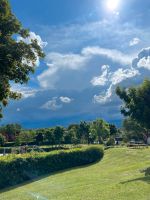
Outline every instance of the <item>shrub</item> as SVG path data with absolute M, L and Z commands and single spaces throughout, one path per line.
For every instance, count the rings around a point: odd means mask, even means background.
M 148 168 L 145 170 L 144 169 L 145 175 L 146 176 L 150 176 L 150 167 Z
M 94 147 L 90 147 L 86 148 L 76 149 L 56 151 L 49 153 L 34 153 L 18 155 L 12 155 L 0 158 L 0 188 L 2 188 L 10 186 L 21 183 L 24 181 L 30 180 L 37 177 L 38 176 L 54 172 L 60 170 L 66 169 L 72 167 L 79 166 L 95 162 L 101 159 L 102 158 L 104 153 L 102 148 L 95 146 Z
M 115 145 L 115 141 L 114 138 L 109 138 L 107 142 L 106 141 L 106 146 L 114 146 Z

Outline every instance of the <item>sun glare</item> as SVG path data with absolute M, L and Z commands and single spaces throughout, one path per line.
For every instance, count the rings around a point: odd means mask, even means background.
M 106 5 L 108 10 L 112 11 L 116 11 L 117 7 L 118 9 L 119 3 L 120 0 L 107 0 L 107 1 Z

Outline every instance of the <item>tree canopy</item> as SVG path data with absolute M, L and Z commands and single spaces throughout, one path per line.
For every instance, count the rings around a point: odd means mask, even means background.
M 124 104 L 121 109 L 121 113 L 125 116 L 127 116 L 134 120 L 142 126 L 147 129 L 150 129 L 150 121 L 149 123 L 150 115 L 150 80 L 145 80 L 140 86 L 136 87 L 132 87 L 128 89 L 117 87 L 116 92 L 119 97 L 123 100 Z
M 44 57 L 44 54 L 37 40 L 31 40 L 30 44 L 24 41 L 29 37 L 29 30 L 23 28 L 21 24 L 13 13 L 12 13 L 10 5 L 8 1 L 9 0 L 1 0 L 0 3 L 0 117 L 2 117 L 2 108 L 8 104 L 9 99 L 17 99 L 21 97 L 22 96 L 18 93 L 11 90 L 11 84 L 14 83 L 22 84 L 28 82 L 30 73 L 34 73 L 34 66 L 36 65 L 37 57 L 42 58 Z M 22 39 L 18 41 L 17 37 L 23 38 Z

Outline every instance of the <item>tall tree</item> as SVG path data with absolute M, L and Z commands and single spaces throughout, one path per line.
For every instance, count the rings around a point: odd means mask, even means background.
M 134 120 L 142 126 L 148 130 L 150 129 L 150 89 L 150 82 L 149 80 L 145 80 L 139 87 L 132 87 L 128 89 L 117 87 L 116 92 L 119 97 L 123 100 L 124 104 L 121 109 L 121 113 L 125 116 L 127 116 Z
M 89 123 L 85 122 L 86 121 L 81 121 L 79 127 L 79 129 L 82 141 L 80 142 L 84 143 L 88 143 L 88 145 L 90 141 L 89 140 L 90 127 Z
M 146 130 L 142 127 L 134 120 L 130 118 L 126 118 L 123 122 L 123 131 L 125 134 L 127 140 L 135 139 L 136 140 L 145 140 L 143 141 L 147 142 L 147 137 Z
M 96 131 L 98 138 L 98 142 L 101 143 L 102 143 L 103 140 L 109 137 L 110 133 L 109 124 L 103 120 L 101 119 L 97 119 L 97 120 L 93 122 L 93 127 Z
M 21 97 L 22 96 L 18 93 L 11 90 L 11 84 L 12 82 L 20 84 L 27 83 L 29 79 L 30 72 L 34 72 L 34 66 L 36 65 L 37 57 L 42 58 L 44 57 L 44 53 L 42 51 L 40 46 L 39 45 L 37 40 L 33 40 L 29 43 L 25 43 L 23 39 L 25 39 L 29 37 L 29 30 L 23 28 L 21 24 L 13 13 L 12 13 L 10 5 L 8 1 L 9 0 L 0 0 L 0 117 L 2 117 L 2 108 L 8 104 L 9 99 L 17 99 Z M 22 40 L 18 41 L 16 39 L 17 36 L 22 38 Z

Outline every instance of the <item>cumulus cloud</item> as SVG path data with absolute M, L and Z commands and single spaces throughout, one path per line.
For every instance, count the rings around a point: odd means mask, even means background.
M 132 78 L 136 76 L 140 75 L 140 74 L 139 70 L 132 67 L 128 68 L 125 69 L 121 68 L 120 68 L 113 72 L 109 72 L 108 69 L 110 68 L 106 68 L 104 71 L 102 69 L 102 75 L 101 75 L 98 77 L 94 77 L 91 81 L 92 85 L 95 86 L 103 86 L 107 84 L 105 83 L 109 83 L 109 86 L 103 94 L 98 95 L 94 95 L 94 102 L 101 103 L 106 103 L 106 102 L 111 100 L 111 96 L 112 96 L 115 89 L 116 85 L 124 81 L 124 80 Z
M 110 59 L 115 62 L 126 65 L 130 64 L 132 62 L 133 56 L 124 54 L 121 52 L 117 50 L 113 49 L 99 48 L 101 47 L 96 46 L 94 47 L 87 47 L 82 50 L 82 54 L 88 56 L 98 55 L 106 57 Z
M 150 70 L 150 47 L 146 48 L 145 48 L 140 51 L 137 57 L 137 58 L 134 59 L 132 63 L 132 66 L 135 68 L 144 68 L 148 70 Z
M 17 92 L 22 94 L 22 98 L 25 98 L 34 97 L 38 91 L 39 90 L 28 87 L 18 85 L 14 84 L 11 86 L 11 90 L 14 92 Z
M 42 109 L 53 110 L 51 111 L 56 111 L 62 108 L 63 106 L 63 104 L 70 104 L 73 100 L 74 99 L 65 96 L 62 96 L 58 97 L 54 97 L 48 101 L 43 105 L 41 107 Z
M 60 98 L 61 102 L 68 104 L 72 102 L 74 100 L 68 97 L 65 97 L 61 96 Z
M 129 43 L 129 46 L 134 46 L 139 44 L 141 40 L 138 38 L 137 37 L 133 38 Z
M 44 42 L 39 35 L 37 35 L 33 32 L 29 32 L 29 36 L 26 38 L 24 38 L 20 36 L 17 37 L 17 41 L 20 42 L 18 41 L 22 41 L 28 44 L 31 44 L 33 40 L 36 40 L 38 44 L 41 48 L 42 49 L 47 46 L 47 42 Z M 40 66 L 38 65 L 40 64 L 39 57 L 35 51 L 34 53 L 36 57 L 36 66 Z M 22 62 L 31 66 L 33 66 L 33 64 L 25 59 L 23 58 Z
M 141 74 L 141 73 L 140 69 L 143 68 L 147 70 L 150 70 L 150 47 L 149 47 L 141 50 L 138 55 L 135 59 L 133 59 L 131 67 L 125 68 L 127 69 L 121 68 L 120 68 L 113 72 L 109 72 L 108 70 L 103 71 L 103 69 L 101 75 L 92 79 L 91 82 L 93 86 L 99 85 L 100 86 L 106 85 L 106 83 L 109 83 L 108 89 L 106 89 L 106 91 L 99 95 L 95 95 L 94 98 L 94 102 L 100 103 L 104 103 L 110 100 L 111 100 L 111 98 L 114 93 L 116 85 L 122 82 L 127 79 L 130 79 L 139 75 L 142 75 L 144 79 L 144 74 Z
M 80 54 L 74 54 L 72 53 L 64 54 L 53 52 L 49 53 L 46 58 L 47 66 L 48 68 L 41 73 L 37 78 L 41 87 L 46 88 L 55 88 L 55 84 L 59 81 L 59 73 L 63 71 L 67 71 L 70 70 L 74 71 L 79 72 L 84 69 L 86 69 L 90 61 L 96 57 L 100 59 L 101 58 L 105 58 L 109 59 L 114 62 L 126 65 L 130 64 L 132 60 L 132 56 L 127 55 L 122 53 L 122 52 L 112 49 L 106 49 L 98 47 L 87 47 L 82 49 Z M 95 78 L 96 79 L 92 81 L 96 84 L 103 80 L 98 80 Z
M 110 74 L 110 80 L 113 85 L 116 85 L 121 82 L 125 80 L 136 76 L 139 75 L 139 71 L 131 67 L 132 68 L 125 69 L 121 68 Z
M 62 108 L 62 106 L 60 103 L 59 105 L 57 101 L 58 97 L 53 97 L 52 99 L 47 102 L 43 105 L 42 104 L 41 108 L 44 109 L 55 111 L 58 110 Z
M 102 74 L 100 76 L 94 77 L 91 81 L 92 85 L 95 86 L 103 86 L 107 83 L 108 79 L 107 77 L 108 73 L 109 67 L 108 65 L 104 65 L 103 67 L 102 65 L 101 71 L 102 69 Z
M 94 102 L 101 103 L 105 103 L 110 100 L 112 99 L 110 99 L 112 95 L 116 85 L 127 79 L 129 79 L 136 76 L 140 74 L 139 71 L 131 67 L 131 68 L 126 69 L 120 68 L 113 72 L 109 72 L 107 71 L 106 75 L 105 73 L 105 78 L 109 84 L 109 86 L 105 93 L 104 94 L 96 95 L 94 95 Z M 98 85 L 101 86 L 101 84 Z
M 142 60 L 141 58 L 137 64 L 138 68 L 144 68 L 150 70 L 150 56 L 146 57 L 143 57 Z

